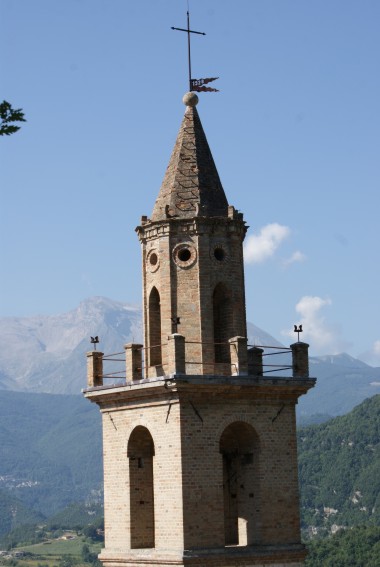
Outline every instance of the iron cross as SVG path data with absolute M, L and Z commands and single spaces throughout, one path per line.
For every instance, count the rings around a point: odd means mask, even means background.
M 172 30 L 176 30 L 186 32 L 188 36 L 188 58 L 189 80 L 189 91 L 192 91 L 191 76 L 191 49 L 190 34 L 192 33 L 200 35 L 207 35 L 203 32 L 201 32 L 195 31 L 190 29 L 190 20 L 189 11 L 187 11 L 187 29 L 174 27 L 171 27 Z

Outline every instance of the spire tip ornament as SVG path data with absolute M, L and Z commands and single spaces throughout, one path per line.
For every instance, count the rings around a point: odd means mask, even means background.
M 199 98 L 195 92 L 188 92 L 183 96 L 182 100 L 185 105 L 190 107 L 194 107 L 198 104 L 199 100 Z

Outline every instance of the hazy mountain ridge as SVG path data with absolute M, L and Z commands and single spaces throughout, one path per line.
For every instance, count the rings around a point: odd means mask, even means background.
M 369 366 L 365 363 L 352 357 L 345 353 L 319 357 L 310 357 L 309 364 L 310 375 L 317 378 L 317 385 L 300 399 L 298 410 L 301 415 L 305 414 L 310 415 L 321 412 L 329 414 L 333 416 L 345 414 L 362 401 L 380 392 L 380 369 Z
M 60 315 L 22 318 L 0 318 L 0 339 L 4 347 L 0 355 L 0 386 L 5 389 L 24 391 L 67 394 L 78 394 L 85 385 L 86 375 L 86 352 L 91 350 L 90 337 L 98 335 L 101 341 L 98 348 L 106 353 L 121 351 L 125 342 L 142 342 L 142 317 L 140 308 L 101 297 L 93 297 L 81 302 L 77 309 Z M 282 346 L 278 341 L 254 325 L 249 324 L 250 343 L 257 344 L 268 343 L 277 346 Z
M 81 302 L 77 309 L 60 315 L 23 318 L 0 318 L 0 337 L 4 347 L 0 355 L 0 383 L 2 387 L 13 390 L 68 394 L 80 392 L 85 383 L 86 351 L 91 350 L 90 336 L 99 335 L 102 341 L 101 346 L 105 352 L 113 352 L 117 344 L 119 350 L 125 342 L 140 340 L 142 335 L 141 312 L 139 308 L 100 297 L 94 297 Z
M 126 342 L 142 342 L 142 324 L 141 311 L 138 307 L 101 297 L 93 297 L 81 302 L 77 309 L 60 315 L 22 318 L 0 318 L 0 340 L 3 347 L 0 353 L 0 388 L 17 391 L 41 392 L 57 394 L 79 394 L 86 383 L 86 352 L 91 350 L 90 336 L 98 335 L 101 341 L 99 347 L 105 353 L 120 352 Z M 310 358 L 310 375 L 318 379 L 317 386 L 301 399 L 298 406 L 298 412 L 303 415 L 312 415 L 318 413 L 337 415 L 347 412 L 364 399 L 380 391 L 380 368 L 374 368 L 344 353 L 339 355 Z M 248 344 L 283 346 L 279 341 L 255 325 L 248 323 Z M 269 358 L 271 363 L 290 364 L 291 356 L 287 354 Z
M 101 422 L 99 409 L 80 396 L 70 396 L 0 391 L 0 445 L 1 449 L 0 468 L 0 489 L 5 491 L 14 498 L 21 500 L 24 505 L 46 516 L 57 512 L 73 501 L 87 499 L 92 493 L 92 499 L 97 498 L 94 492 L 102 488 L 102 463 Z

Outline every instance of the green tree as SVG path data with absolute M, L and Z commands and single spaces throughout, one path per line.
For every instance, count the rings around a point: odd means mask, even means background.
M 84 562 L 87 563 L 95 565 L 101 565 L 97 558 L 97 554 L 90 551 L 89 546 L 86 544 L 82 546 L 81 556 Z
M 63 555 L 60 560 L 58 565 L 60 566 L 58 567 L 73 567 L 77 564 L 77 560 L 69 555 Z
M 4 101 L 0 103 L 0 135 L 10 135 L 18 131 L 20 127 L 13 124 L 15 122 L 25 122 L 24 114 L 22 109 L 13 109 L 10 103 L 4 100 Z

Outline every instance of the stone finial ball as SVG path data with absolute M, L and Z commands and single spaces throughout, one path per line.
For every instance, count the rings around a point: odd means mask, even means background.
M 187 92 L 183 97 L 183 103 L 187 106 L 193 107 L 197 105 L 199 101 L 199 99 L 196 93 L 192 92 Z

